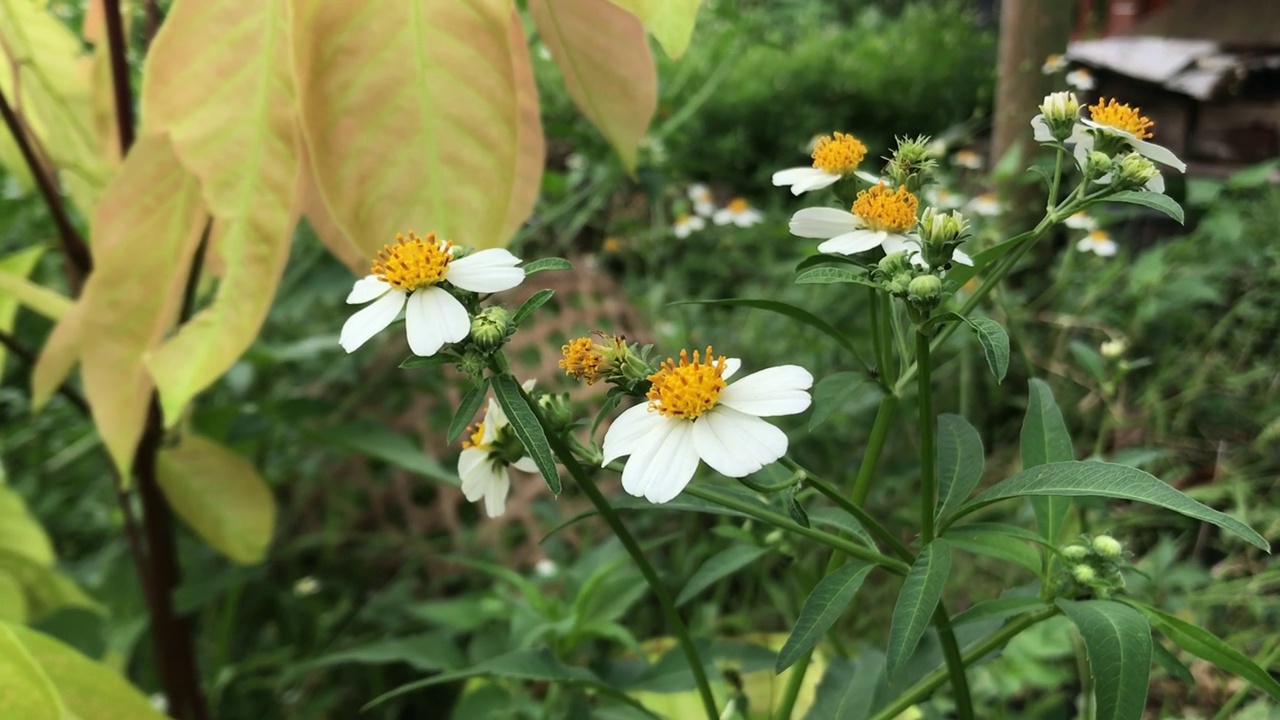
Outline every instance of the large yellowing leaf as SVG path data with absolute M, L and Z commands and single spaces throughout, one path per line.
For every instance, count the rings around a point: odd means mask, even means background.
M 302 125 L 320 189 L 337 223 L 369 258 L 400 231 L 434 231 L 468 246 L 493 247 L 505 243 L 515 217 L 522 219 L 533 209 L 530 189 L 540 178 L 541 164 L 526 161 L 540 131 L 527 107 L 533 76 L 517 67 L 527 50 L 522 37 L 511 31 L 511 0 L 470 0 L 466 1 L 410 0 L 369 4 L 339 0 L 293 0 L 294 55 Z
M 543 39 L 561 71 L 568 93 L 578 107 L 605 136 L 619 154 L 628 170 L 634 171 L 638 143 L 643 138 L 657 105 L 657 77 L 643 26 L 636 16 L 605 0 L 529 0 L 528 6 Z
M 27 287 L 37 287 L 26 279 L 43 253 L 43 247 L 36 246 L 28 249 L 7 255 L 0 259 L 0 330 L 8 333 L 12 332 L 18 308 L 22 302 L 18 295 Z M 6 347 L 0 346 L 0 375 L 3 371 L 6 352 Z
M 659 42 L 669 57 L 678 58 L 684 53 L 690 42 L 701 0 L 609 0 L 615 4 L 629 11 L 639 18 Z
M 175 5 L 155 39 L 145 67 L 141 102 L 145 132 L 169 132 L 180 160 L 199 180 L 206 204 L 215 221 L 211 247 L 226 268 L 215 299 L 151 356 L 148 365 L 158 386 L 166 424 L 175 424 L 187 403 L 231 367 L 256 338 L 287 260 L 292 229 L 298 216 L 294 208 L 300 170 L 285 0 L 182 0 Z
M 314 171 L 307 156 L 304 143 L 300 149 L 302 154 L 302 168 L 299 179 L 299 194 L 302 214 L 323 245 L 341 262 L 355 274 L 361 276 L 368 274 L 372 261 L 346 234 L 334 219 L 325 202 L 314 176 Z
M 24 630 L 19 626 L 0 624 L 0 717 L 27 720 L 69 720 L 57 689 L 36 660 L 20 640 L 14 630 Z
M 516 91 L 517 133 L 516 167 L 502 231 L 502 237 L 510 237 L 523 225 L 536 203 L 546 162 L 546 147 L 541 123 L 540 106 L 529 47 L 519 13 L 512 7 L 508 35 Z
M 80 357 L 80 329 L 84 306 L 76 303 L 58 322 L 46 340 L 31 375 L 32 410 L 38 413 L 66 379 Z
M 94 266 L 77 304 L 82 306 L 79 331 L 81 371 L 85 391 L 100 437 L 123 478 L 128 478 L 136 446 L 140 438 L 154 385 L 143 359 L 156 347 L 175 322 L 205 216 L 196 180 L 179 162 L 167 136 L 140 137 L 104 194 L 94 219 Z
M 166 716 L 155 709 L 149 699 L 117 672 L 102 663 L 94 661 L 52 637 L 22 626 L 8 625 L 7 629 L 24 647 L 51 681 L 68 713 L 67 720 L 166 720 Z M 26 717 L 6 715 L 0 712 L 0 717 Z
M 234 562 L 248 565 L 261 561 L 269 545 L 274 528 L 276 510 L 272 495 L 255 468 L 242 457 L 212 440 L 188 434 L 184 435 L 178 447 L 165 449 L 160 452 L 158 470 L 160 487 L 175 512 L 203 539 Z

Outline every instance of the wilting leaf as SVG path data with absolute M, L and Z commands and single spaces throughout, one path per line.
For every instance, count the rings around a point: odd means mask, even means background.
M 292 5 L 293 46 L 302 126 L 321 192 L 338 225 L 370 257 L 396 233 L 409 230 L 432 231 L 472 247 L 498 247 L 531 209 L 541 173 L 541 131 L 532 102 L 534 94 L 525 41 L 514 25 L 513 9 L 507 0 L 472 0 L 466 3 L 413 0 L 369 6 L 344 0 L 295 0 Z
M 261 561 L 270 542 L 277 513 L 272 495 L 253 465 L 229 449 L 211 440 L 193 435 L 184 435 L 178 448 L 162 449 L 159 456 L 158 474 L 160 488 L 177 514 L 203 539 L 234 562 L 248 565 Z
M 677 58 L 682 55 L 690 43 L 698 9 L 701 0 L 610 0 L 615 4 L 633 13 L 640 19 L 659 42 L 670 57 Z
M 560 70 L 570 97 L 587 118 L 601 131 L 618 153 L 628 171 L 634 172 L 638 144 L 644 136 L 657 105 L 657 77 L 644 29 L 637 17 L 606 0 L 529 0 L 529 8 L 541 36 Z
M 266 315 L 288 255 L 300 165 L 293 105 L 294 91 L 289 63 L 285 0 L 246 3 L 226 0 L 214 3 L 177 3 L 154 41 L 143 76 L 142 105 L 147 132 L 168 132 L 181 162 L 200 180 L 201 192 L 216 224 L 209 251 L 217 252 L 226 269 L 215 300 L 153 354 L 148 364 L 159 388 L 166 424 L 173 424 L 191 398 L 217 380 L 253 342 Z
M 66 711 L 56 688 L 37 662 L 20 641 L 11 627 L 21 627 L 0 623 L 0 717 L 28 720 L 66 720 Z

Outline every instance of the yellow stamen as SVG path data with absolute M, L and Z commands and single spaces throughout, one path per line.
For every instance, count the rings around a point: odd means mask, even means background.
M 1114 98 L 1104 104 L 1104 98 L 1099 98 L 1098 104 L 1088 106 L 1092 120 L 1097 123 L 1130 133 L 1140 139 L 1147 139 L 1153 136 L 1149 130 L 1155 123 L 1149 119 L 1140 115 L 1140 108 L 1131 108 L 1130 105 L 1118 103 Z
M 836 131 L 832 136 L 822 136 L 818 141 L 812 153 L 814 167 L 829 173 L 843 175 L 853 172 L 865 157 L 867 150 L 866 146 L 854 136 Z
M 741 213 L 746 211 L 751 207 L 746 199 L 738 197 L 731 200 L 727 205 L 727 209 L 735 213 Z
M 563 357 L 559 362 L 559 367 L 565 371 L 567 375 L 584 382 L 588 385 L 594 384 L 600 377 L 601 368 L 604 358 L 589 337 L 579 337 L 562 346 L 562 353 Z
M 708 346 L 705 351 L 705 361 L 695 349 L 691 361 L 687 351 L 681 350 L 679 365 L 672 357 L 665 361 L 657 372 L 649 376 L 651 387 L 647 394 L 650 408 L 665 416 L 692 420 L 714 407 L 722 390 L 727 386 L 723 376 L 727 365 L 725 356 L 714 357 L 712 346 Z
M 859 192 L 852 208 L 852 212 L 865 222 L 871 230 L 901 233 L 911 228 L 916 222 L 916 215 L 918 208 L 918 199 L 904 187 L 898 187 L 896 191 L 891 191 L 882 182 L 875 187 Z
M 437 240 L 434 231 L 423 238 L 419 238 L 411 231 L 406 239 L 401 233 L 396 235 L 396 245 L 386 245 L 374 262 L 371 272 L 385 282 L 402 291 L 411 291 L 441 282 L 444 278 L 451 255 L 452 241 L 442 242 Z
M 469 434 L 469 440 L 464 440 L 463 445 L 463 449 L 472 448 L 485 449 L 483 442 L 485 428 L 485 424 L 483 421 L 471 426 L 474 430 Z

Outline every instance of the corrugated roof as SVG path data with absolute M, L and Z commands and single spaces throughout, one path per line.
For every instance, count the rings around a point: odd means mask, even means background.
M 1280 48 L 1280 0 L 1176 0 L 1170 6 L 1141 19 L 1133 29 L 1133 35 L 1155 36 L 1216 41 L 1228 49 L 1244 48 L 1253 49 Z

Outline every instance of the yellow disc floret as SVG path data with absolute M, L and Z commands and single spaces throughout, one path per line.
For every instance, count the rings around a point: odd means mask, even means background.
M 1114 98 L 1105 103 L 1103 98 L 1099 98 L 1098 104 L 1088 106 L 1091 118 L 1094 122 L 1129 133 L 1140 139 L 1147 139 L 1153 136 L 1149 130 L 1155 123 L 1149 119 L 1141 115 L 1139 108 L 1133 108 L 1126 104 L 1119 103 Z
M 486 449 L 483 443 L 485 428 L 485 424 L 483 421 L 471 426 L 475 429 L 469 434 L 469 440 L 464 440 L 463 445 L 463 449 L 471 448 Z
M 604 358 L 590 338 L 586 337 L 579 337 L 562 346 L 562 353 L 563 357 L 559 362 L 559 367 L 565 371 L 567 375 L 585 382 L 588 386 L 593 384 L 600 378 L 601 366 Z
M 875 187 L 859 192 L 852 207 L 852 212 L 856 215 L 872 230 L 896 233 L 903 233 L 912 227 L 917 222 L 918 199 L 904 187 L 898 187 L 896 191 L 891 191 L 881 182 Z
M 724 356 L 714 357 L 712 346 L 707 346 L 704 359 L 695 349 L 691 361 L 687 351 L 682 349 L 678 365 L 672 357 L 664 362 L 656 373 L 649 376 L 651 387 L 647 394 L 650 409 L 655 410 L 664 416 L 692 420 L 714 407 L 726 383 L 723 377 L 727 364 Z
M 401 234 L 397 234 L 395 245 L 386 245 L 372 265 L 372 273 L 385 282 L 400 290 L 407 292 L 439 283 L 443 280 L 451 257 L 452 241 L 440 242 L 432 231 L 423 239 L 410 232 L 407 238 Z
M 739 214 L 745 212 L 750 209 L 750 204 L 745 198 L 737 197 L 731 200 L 725 207 L 732 213 Z
M 812 153 L 814 167 L 829 173 L 842 175 L 853 172 L 865 157 L 867 150 L 866 146 L 854 136 L 836 131 L 832 136 L 822 136 L 818 141 Z

